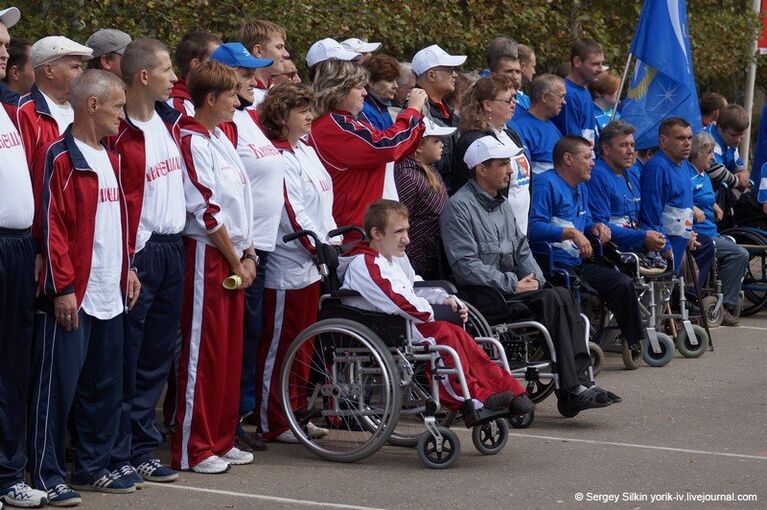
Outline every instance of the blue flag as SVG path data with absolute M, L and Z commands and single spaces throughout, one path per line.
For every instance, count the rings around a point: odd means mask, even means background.
M 686 0 L 645 0 L 630 51 L 636 58 L 636 64 L 626 97 L 621 104 L 621 118 L 636 127 L 635 139 L 637 150 L 658 146 L 658 128 L 662 120 L 671 116 L 683 117 L 691 124 L 695 133 L 701 129 L 701 118 L 695 83 L 691 50 L 687 24 Z

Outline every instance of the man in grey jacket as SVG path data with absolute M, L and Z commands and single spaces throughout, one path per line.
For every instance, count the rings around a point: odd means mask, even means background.
M 622 401 L 618 396 L 595 386 L 589 377 L 590 356 L 585 341 L 585 324 L 580 315 L 580 309 L 568 290 L 563 288 L 542 288 L 545 282 L 542 271 L 534 259 L 526 238 L 517 228 L 510 203 L 499 192 L 508 185 L 511 172 L 510 149 L 491 136 L 485 136 L 472 143 L 463 158 L 473 177 L 451 197 L 441 217 L 441 230 L 448 261 L 454 277 L 459 285 L 489 286 L 506 296 L 508 314 L 507 319 L 512 322 L 514 306 L 524 305 L 549 332 L 557 352 L 561 394 L 567 407 L 580 410 L 605 406 Z

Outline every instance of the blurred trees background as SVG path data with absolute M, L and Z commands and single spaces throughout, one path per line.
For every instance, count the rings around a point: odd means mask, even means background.
M 16 5 L 22 10 L 22 20 L 13 30 L 14 35 L 35 39 L 46 35 L 61 34 L 83 43 L 97 28 L 120 28 L 135 37 L 148 36 L 162 39 L 173 48 L 183 34 L 193 30 L 206 30 L 221 36 L 226 41 L 245 19 L 267 18 L 286 27 L 289 46 L 300 68 L 309 45 L 324 36 L 340 40 L 353 36 L 384 42 L 383 51 L 407 61 L 419 49 L 435 42 L 448 51 L 470 56 L 464 70 L 483 69 L 485 47 L 489 39 L 497 35 L 506 34 L 533 47 L 537 55 L 539 72 L 552 71 L 568 59 L 570 43 L 578 36 L 593 37 L 605 48 L 608 63 L 621 74 L 642 4 L 641 0 L 408 0 L 386 1 L 364 0 L 138 0 L 28 0 Z M 749 0 L 687 0 L 697 83 L 701 92 L 717 90 L 735 102 L 742 102 L 746 67 L 751 57 L 751 44 L 760 28 L 759 18 L 749 11 Z M 767 59 L 761 56 L 757 87 L 767 87 Z

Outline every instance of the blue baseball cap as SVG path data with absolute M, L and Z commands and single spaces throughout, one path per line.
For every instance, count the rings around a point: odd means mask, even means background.
M 235 42 L 229 42 L 218 47 L 210 56 L 210 60 L 216 61 L 230 67 L 240 67 L 253 69 L 271 66 L 273 63 L 273 59 L 258 58 L 254 57 L 241 43 Z

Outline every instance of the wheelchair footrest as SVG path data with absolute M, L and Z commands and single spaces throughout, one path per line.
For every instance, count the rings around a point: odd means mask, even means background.
M 464 404 L 462 411 L 462 415 L 464 420 L 465 425 L 469 428 L 486 423 L 487 423 L 499 418 L 506 418 L 512 416 L 511 412 L 507 409 L 493 410 L 485 408 L 475 409 L 467 409 L 468 405 Z

